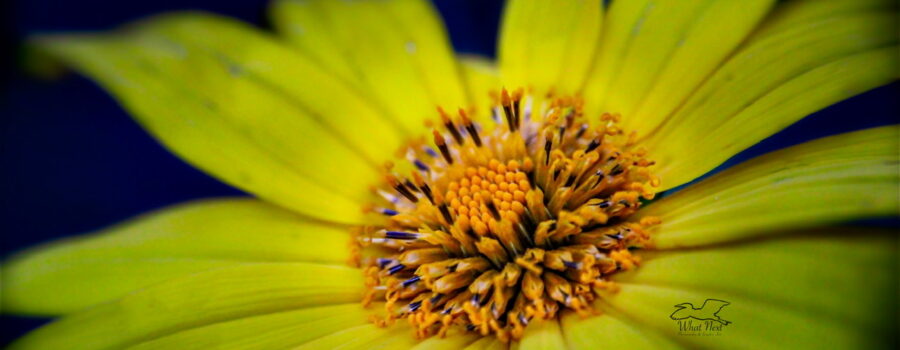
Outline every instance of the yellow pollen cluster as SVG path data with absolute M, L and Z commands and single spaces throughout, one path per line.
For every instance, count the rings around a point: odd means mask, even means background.
M 491 122 L 476 123 L 461 109 L 455 119 L 438 108 L 442 130 L 433 130 L 434 147 L 420 142 L 410 144 L 404 153 L 405 162 L 386 165 L 385 186 L 372 189 L 380 199 L 365 209 L 371 213 L 373 225 L 356 228 L 356 260 L 365 268 L 367 292 L 363 302 L 384 301 L 385 316 L 373 320 L 381 326 L 406 318 L 420 337 L 443 336 L 453 327 L 486 335 L 494 334 L 503 341 L 520 338 L 528 324 L 535 318 L 553 318 L 565 307 L 585 316 L 592 315 L 598 289 L 616 289 L 608 278 L 616 272 L 636 268 L 641 261 L 632 251 L 647 244 L 646 227 L 659 223 L 655 218 L 630 219 L 644 200 L 652 199 L 659 181 L 649 169 L 655 164 L 645 158 L 646 152 L 634 146 L 635 134 L 627 134 L 617 127 L 618 115 L 605 114 L 590 123 L 582 112 L 582 102 L 576 98 L 542 99 L 539 104 L 519 90 L 511 94 L 504 90 L 497 96 Z M 400 169 L 406 167 L 410 176 L 400 176 Z
M 464 178 L 449 183 L 445 197 L 452 213 L 460 223 L 461 229 L 465 231 L 470 228 L 477 234 L 483 236 L 488 234 L 488 225 L 497 221 L 493 219 L 495 214 L 514 222 L 518 222 L 519 215 L 525 214 L 526 199 L 525 195 L 531 188 L 526 172 L 520 170 L 520 163 L 515 160 L 511 160 L 505 165 L 494 159 L 489 162 L 487 166 L 467 167 Z M 526 169 L 533 167 L 530 160 L 526 160 Z

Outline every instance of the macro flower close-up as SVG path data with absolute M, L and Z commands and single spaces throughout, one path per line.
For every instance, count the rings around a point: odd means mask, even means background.
M 0 312 L 53 319 L 9 343 L 9 349 L 746 349 L 894 349 L 898 342 L 900 175 L 900 130 L 896 118 L 867 126 L 854 114 L 842 116 L 840 130 L 741 160 L 736 156 L 822 109 L 894 82 L 900 74 L 898 3 L 892 0 L 508 0 L 500 16 L 495 58 L 454 51 L 442 13 L 428 0 L 274 0 L 269 4 L 265 28 L 211 12 L 191 11 L 157 14 L 108 31 L 36 33 L 24 41 L 31 70 L 50 77 L 66 69 L 93 80 L 165 148 L 190 165 L 247 195 L 193 199 L 117 222 L 93 222 L 94 231 L 18 251 L 0 262 Z

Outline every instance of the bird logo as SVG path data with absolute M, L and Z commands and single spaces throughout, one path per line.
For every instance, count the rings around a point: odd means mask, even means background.
M 699 320 L 719 321 L 723 326 L 732 323 L 716 315 L 726 306 L 731 304 L 726 301 L 715 299 L 706 299 L 700 308 L 696 308 L 690 303 L 681 303 L 674 306 L 678 309 L 670 315 L 670 318 L 674 320 L 682 320 L 692 318 Z

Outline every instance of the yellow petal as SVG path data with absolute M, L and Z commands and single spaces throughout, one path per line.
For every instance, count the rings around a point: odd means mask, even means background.
M 635 130 L 639 133 L 653 129 L 676 109 L 734 50 L 751 32 L 769 11 L 774 1 L 769 0 L 741 1 L 724 0 L 711 2 L 694 20 L 681 38 L 672 38 L 679 40 L 664 59 L 659 71 L 654 74 L 647 74 L 645 63 L 627 65 L 634 68 L 633 75 L 620 75 L 620 79 L 626 80 L 610 91 L 609 104 L 612 112 L 619 112 L 623 114 L 622 127 L 629 130 Z M 631 79 L 647 79 L 638 83 L 633 83 Z M 622 107 L 612 108 L 618 105 Z
M 296 1 L 281 0 L 275 2 L 271 11 L 276 30 L 302 51 L 318 57 L 329 69 L 345 72 L 340 74 L 346 76 L 350 73 L 355 85 L 366 91 L 402 125 L 416 137 L 422 132 L 424 118 L 436 118 L 435 105 L 450 110 L 469 106 L 461 76 L 439 16 L 428 2 L 420 0 L 365 1 L 332 1 L 328 0 Z
M 803 24 L 756 41 L 740 50 L 702 85 L 683 106 L 643 142 L 660 165 L 658 173 L 663 179 L 663 189 L 672 188 L 689 181 L 712 169 L 740 151 L 771 135 L 805 116 L 831 104 L 892 81 L 897 77 L 898 38 L 893 32 L 897 15 L 867 12 L 832 17 Z
M 508 349 L 508 346 L 495 337 L 482 337 L 482 338 L 464 348 L 464 350 L 503 350 Z
M 554 1 L 546 0 L 538 1 L 517 0 L 508 2 L 504 11 L 498 49 L 498 53 L 503 83 L 508 88 L 533 88 L 535 94 L 541 96 L 550 91 L 563 94 L 574 94 L 581 85 L 593 61 L 600 33 L 603 8 L 600 1 Z
M 627 350 L 652 349 L 676 349 L 681 347 L 652 329 L 647 328 L 640 324 L 633 324 L 624 320 L 622 316 L 616 316 L 617 311 L 602 307 L 602 305 L 596 305 L 594 309 L 602 314 L 585 318 L 573 313 L 565 313 L 561 319 L 561 325 L 565 339 L 570 349 L 601 349 L 616 350 L 620 349 Z
M 489 122 L 492 115 L 493 107 L 497 104 L 490 97 L 491 92 L 499 92 L 502 87 L 501 85 L 498 71 L 494 63 L 487 58 L 473 55 L 460 56 L 460 62 L 465 84 L 470 95 L 475 110 L 474 117 L 483 122 Z
M 645 133 L 659 114 L 666 114 L 679 105 L 683 100 L 743 39 L 766 13 L 772 2 L 768 0 L 752 1 L 673 1 L 627 1 L 613 2 L 604 29 L 598 56 L 584 90 L 587 115 L 603 112 L 621 113 L 626 127 Z M 645 109 L 637 112 L 643 103 Z M 651 118 L 645 124 L 642 118 Z
M 231 69 L 240 69 L 239 75 L 244 76 L 272 94 L 284 95 L 288 101 L 307 113 L 309 118 L 314 119 L 368 159 L 380 163 L 403 142 L 396 124 L 353 90 L 329 74 L 323 73 L 320 68 L 309 59 L 242 23 L 225 18 L 192 14 L 182 14 L 161 17 L 140 28 L 140 33 L 150 42 L 166 40 L 182 45 L 189 51 L 196 50 L 229 63 Z
M 891 276 L 896 274 L 897 236 L 889 230 L 863 229 L 852 227 L 816 229 L 788 233 L 799 237 L 772 240 L 751 244 L 733 244 L 697 250 L 646 252 L 641 254 L 643 261 L 639 269 L 617 277 L 616 281 L 624 283 L 658 285 L 678 288 L 728 292 L 779 305 L 788 305 L 801 312 L 842 320 L 872 328 L 889 327 L 878 323 L 877 313 L 870 313 L 879 308 L 879 303 L 891 297 L 897 286 L 891 283 Z M 844 303 L 851 298 L 861 300 Z
M 653 242 L 659 249 L 702 245 L 776 233 L 778 229 L 819 226 L 823 224 L 853 219 L 898 214 L 900 204 L 900 172 L 898 168 L 898 151 L 900 147 L 900 129 L 896 126 L 887 126 L 827 137 L 762 156 L 713 176 L 652 204 L 640 211 L 639 215 L 660 217 L 663 223 L 655 227 Z
M 804 22 L 809 23 L 833 16 L 845 16 L 849 14 L 876 11 L 889 11 L 897 4 L 890 0 L 832 0 L 826 1 L 812 0 L 783 1 L 778 5 L 748 40 L 753 41 L 767 37 L 784 30 L 789 30 L 793 27 L 800 26 Z
M 560 321 L 556 318 L 547 320 L 536 318 L 531 320 L 529 324 L 526 328 L 523 336 L 519 343 L 519 350 L 565 349 L 567 347 L 560 328 Z
M 446 337 L 442 338 L 435 336 L 430 337 L 417 343 L 412 349 L 419 350 L 454 350 L 466 348 L 466 347 L 483 338 L 479 333 L 465 331 L 463 332 L 455 331 L 457 332 L 449 332 Z
M 360 202 L 370 195 L 366 189 L 380 174 L 375 162 L 353 145 L 359 142 L 345 139 L 351 129 L 359 130 L 360 126 L 340 117 L 353 115 L 340 112 L 344 107 L 361 112 L 363 104 L 341 85 L 316 70 L 311 64 L 272 41 L 237 24 L 200 15 L 180 14 L 152 20 L 129 32 L 99 36 L 60 36 L 39 38 L 38 44 L 98 81 L 115 95 L 137 120 L 174 152 L 200 168 L 231 184 L 282 205 L 315 217 L 341 222 L 353 223 L 361 221 Z M 216 37 L 222 37 L 222 41 L 210 40 L 203 46 L 174 34 L 159 34 L 166 31 L 183 33 L 184 28 L 217 28 Z M 319 106 L 324 101 L 332 101 L 335 114 L 322 115 L 310 106 Z M 307 87 L 314 82 L 316 89 L 281 89 L 278 84 L 296 84 Z M 336 122 L 349 123 L 345 132 L 336 132 Z M 346 98 L 346 102 L 334 103 L 334 98 Z M 390 132 L 374 123 L 375 130 Z M 277 74 L 267 70 L 279 67 Z
M 357 303 L 315 307 L 251 317 L 199 327 L 165 336 L 141 343 L 128 349 L 132 350 L 205 349 L 234 349 L 253 350 L 284 349 L 299 345 L 325 335 L 367 323 L 369 311 Z
M 848 230 L 840 237 L 804 237 L 763 241 L 704 250 L 666 253 L 655 264 L 652 259 L 635 271 L 621 276 L 620 290 L 616 295 L 605 292 L 602 299 L 623 314 L 644 325 L 692 348 L 707 347 L 742 349 L 786 348 L 794 349 L 849 348 L 880 348 L 895 330 L 893 320 L 896 316 L 897 236 L 864 237 Z M 723 326 L 720 336 L 680 336 L 678 323 L 669 316 L 679 308 L 673 306 L 688 302 L 699 309 L 706 299 L 716 299 L 728 302 L 716 315 L 731 324 Z M 702 326 L 704 321 L 694 321 Z
M 348 229 L 314 222 L 280 208 L 251 199 L 236 198 L 201 201 L 180 205 L 142 216 L 92 235 L 65 240 L 22 253 L 3 265 L 2 304 L 5 312 L 51 315 L 72 312 L 88 306 L 119 297 L 133 291 L 165 280 L 206 270 L 249 262 L 301 261 L 343 264 L 350 257 L 347 248 L 349 238 Z
M 363 282 L 359 269 L 304 263 L 256 263 L 211 270 L 170 280 L 129 294 L 118 300 L 103 304 L 63 318 L 28 334 L 12 345 L 12 349 L 102 349 L 127 347 L 148 339 L 211 324 L 270 313 L 315 306 L 353 302 L 361 299 Z
M 361 349 L 409 349 L 413 347 L 417 341 L 411 329 L 404 323 L 385 328 L 380 328 L 372 324 L 368 324 L 355 327 L 336 332 L 314 340 L 293 349 L 295 350 L 325 350 L 338 349 L 342 350 Z

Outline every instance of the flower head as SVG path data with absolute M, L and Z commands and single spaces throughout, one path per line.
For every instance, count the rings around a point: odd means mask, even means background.
M 889 1 L 611 1 L 510 1 L 504 13 L 497 70 L 489 61 L 453 56 L 435 11 L 424 1 L 275 1 L 271 14 L 278 39 L 235 21 L 206 14 L 186 13 L 156 17 L 111 34 L 78 34 L 37 37 L 33 43 L 106 87 L 151 133 L 180 157 L 259 199 L 213 199 L 176 206 L 87 237 L 24 253 L 3 264 L 3 312 L 66 316 L 21 338 L 13 348 L 408 348 L 627 348 L 644 347 L 807 348 L 883 346 L 895 326 L 897 259 L 896 233 L 830 225 L 849 220 L 898 215 L 898 127 L 886 126 L 827 137 L 765 155 L 690 184 L 738 152 L 826 105 L 893 81 L 897 75 L 896 13 Z

